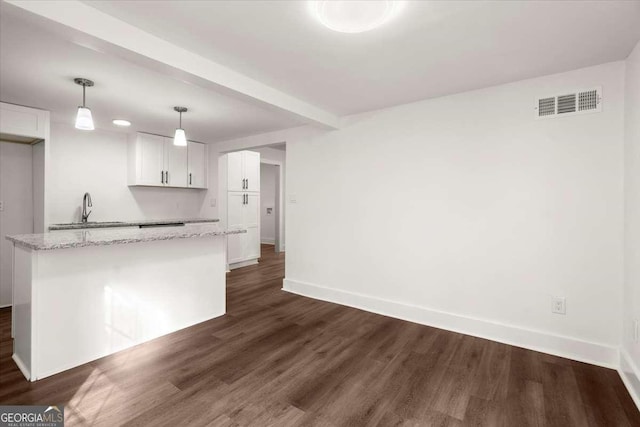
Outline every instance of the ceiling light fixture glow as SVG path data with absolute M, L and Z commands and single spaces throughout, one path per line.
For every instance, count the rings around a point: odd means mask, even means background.
M 179 112 L 180 116 L 179 128 L 177 128 L 175 132 L 173 144 L 176 146 L 187 146 L 187 142 L 186 135 L 181 123 L 182 113 L 189 110 L 185 107 L 181 107 L 177 106 L 173 109 L 178 112 Z
M 121 119 L 116 119 L 112 120 L 112 122 L 114 125 L 123 127 L 127 127 L 131 125 L 131 122 L 127 120 Z
M 394 17 L 398 15 L 405 5 L 405 1 L 381 0 L 364 0 L 360 1 L 338 0 L 323 0 L 319 1 L 309 1 L 312 12 L 321 23 L 332 30 L 345 33 L 359 33 L 371 30 L 384 24 Z
M 93 81 L 83 78 L 75 78 L 74 81 L 77 84 L 83 86 L 83 97 L 82 106 L 79 106 L 78 109 L 75 124 L 75 128 L 82 130 L 93 130 L 95 129 L 91 111 L 85 104 L 86 98 L 86 87 L 91 87 L 95 84 Z

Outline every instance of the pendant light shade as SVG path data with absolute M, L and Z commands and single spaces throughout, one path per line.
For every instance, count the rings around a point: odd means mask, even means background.
M 75 128 L 82 130 L 95 130 L 94 125 L 92 117 L 91 110 L 88 108 L 81 106 L 78 108 L 75 125 Z
M 173 142 L 175 146 L 187 146 L 187 142 L 186 135 L 184 129 L 181 128 L 177 128 L 175 132 L 174 138 L 174 142 Z
M 175 132 L 173 144 L 176 146 L 187 146 L 187 141 L 186 134 L 181 124 L 182 113 L 189 110 L 185 107 L 181 107 L 177 106 L 173 109 L 178 112 L 179 112 L 180 116 L 179 126 Z
M 95 129 L 91 111 L 85 104 L 86 98 L 86 87 L 91 87 L 95 84 L 93 81 L 83 78 L 75 78 L 74 81 L 77 84 L 83 86 L 83 95 L 82 106 L 79 106 L 78 109 L 75 124 L 75 128 L 82 130 L 93 130 Z

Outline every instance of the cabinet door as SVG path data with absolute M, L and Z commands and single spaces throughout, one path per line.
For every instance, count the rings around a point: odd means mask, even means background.
M 243 151 L 244 177 L 247 181 L 248 186 L 246 187 L 245 191 L 258 192 L 260 191 L 260 153 L 256 152 L 248 151 Z
M 243 191 L 244 174 L 243 169 L 243 159 L 242 152 L 235 152 L 233 153 L 229 153 L 226 155 L 227 159 L 227 187 L 228 191 Z
M 188 186 L 194 188 L 206 188 L 206 169 L 207 157 L 205 144 L 198 143 L 189 141 L 187 149 L 188 165 Z
M 167 181 L 165 184 L 172 187 L 187 187 L 188 178 L 187 165 L 187 147 L 181 146 L 174 146 L 172 138 L 165 138 L 164 161 Z
M 245 241 L 245 246 L 244 250 L 245 254 L 245 259 L 254 259 L 259 258 L 261 253 L 260 248 L 260 195 L 256 193 L 246 193 L 247 195 L 244 207 L 244 225 L 247 230 Z
M 227 195 L 227 229 L 231 230 L 244 229 L 244 197 L 245 193 L 235 192 L 229 192 Z M 245 234 L 229 234 L 227 237 L 227 261 L 229 264 L 242 261 L 245 259 L 244 249 L 245 243 Z
M 155 185 L 159 186 L 163 185 L 163 179 L 162 174 L 164 170 L 164 151 L 165 137 L 141 133 L 137 135 L 137 145 L 136 149 L 138 157 L 137 168 L 137 183 L 143 185 Z

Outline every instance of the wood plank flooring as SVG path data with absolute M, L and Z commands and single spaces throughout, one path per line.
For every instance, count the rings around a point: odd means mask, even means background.
M 467 426 L 640 426 L 640 414 L 615 371 L 472 337 L 397 320 L 325 302 L 300 297 L 281 291 L 285 255 L 273 253 L 273 246 L 264 246 L 262 263 L 229 273 L 227 304 L 228 314 L 34 383 L 26 382 L 11 359 L 10 310 L 0 310 L 0 404 L 64 404 L 68 426 L 80 425 L 185 426 Z

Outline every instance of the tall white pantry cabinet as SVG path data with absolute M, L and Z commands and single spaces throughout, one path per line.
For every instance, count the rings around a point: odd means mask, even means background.
M 249 151 L 241 151 L 226 154 L 220 158 L 221 195 L 225 196 L 226 207 L 220 206 L 226 212 L 226 226 L 228 230 L 239 229 L 246 229 L 248 233 L 227 235 L 227 262 L 230 269 L 256 264 L 261 254 L 260 247 L 260 153 Z

